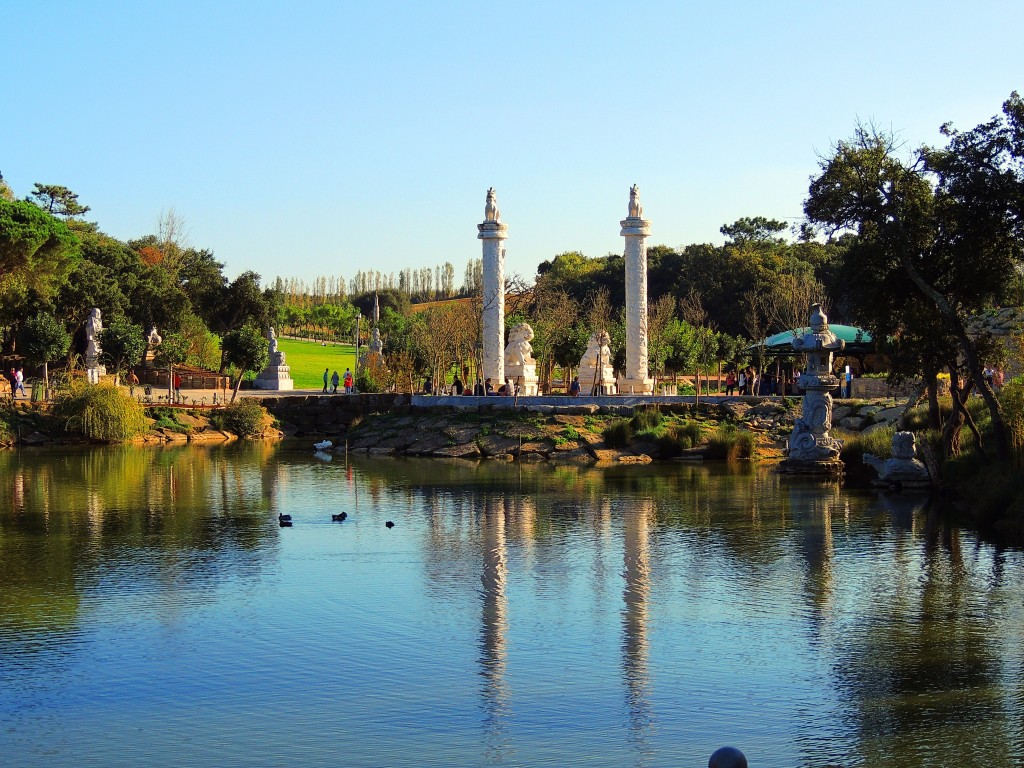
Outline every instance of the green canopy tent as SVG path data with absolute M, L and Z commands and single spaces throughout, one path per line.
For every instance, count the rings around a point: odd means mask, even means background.
M 830 323 L 829 328 L 835 336 L 846 343 L 843 352 L 838 354 L 858 357 L 873 353 L 875 348 L 872 336 L 868 331 L 854 326 Z M 796 354 L 793 349 L 792 344 L 793 339 L 810 331 L 809 327 L 803 327 L 797 329 L 781 332 L 767 338 L 759 344 L 750 345 L 747 349 L 753 351 L 762 346 L 766 356 L 787 356 Z

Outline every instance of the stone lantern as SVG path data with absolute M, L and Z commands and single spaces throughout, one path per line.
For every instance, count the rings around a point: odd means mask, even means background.
M 832 405 L 831 391 L 839 386 L 839 379 L 832 374 L 833 353 L 843 350 L 845 343 L 829 330 L 827 316 L 816 302 L 811 307 L 808 331 L 794 338 L 791 346 L 805 357 L 805 372 L 801 375 L 800 385 L 804 390 L 802 417 L 796 421 L 788 443 L 787 457 L 780 466 L 780 470 L 800 474 L 842 474 L 843 464 L 839 457 L 842 443 L 830 436 Z

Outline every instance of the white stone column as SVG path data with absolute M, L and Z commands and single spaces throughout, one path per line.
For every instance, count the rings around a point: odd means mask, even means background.
M 504 382 L 504 263 L 505 251 L 502 244 L 507 237 L 507 226 L 501 222 L 495 193 L 492 187 L 488 190 L 485 208 L 485 221 L 478 225 L 478 237 L 482 242 L 482 296 L 483 358 L 482 362 L 484 379 L 490 378 L 495 392 Z
M 628 217 L 620 222 L 622 228 L 620 234 L 626 239 L 625 252 L 626 347 L 626 361 L 625 376 L 618 378 L 617 387 L 619 395 L 642 394 L 653 394 L 653 379 L 648 377 L 648 326 L 647 293 L 647 260 L 645 242 L 650 230 L 650 223 L 643 218 L 643 212 L 639 202 L 639 190 L 635 185 L 631 188 Z

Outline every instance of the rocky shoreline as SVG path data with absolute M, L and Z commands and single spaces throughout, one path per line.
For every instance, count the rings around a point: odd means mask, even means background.
M 367 454 L 477 459 L 486 458 L 567 463 L 633 463 L 670 458 L 650 435 L 641 431 L 622 447 L 609 447 L 602 433 L 608 426 L 644 410 L 656 410 L 669 422 L 697 421 L 706 432 L 728 423 L 757 435 L 759 454 L 765 458 L 780 457 L 788 436 L 801 411 L 800 400 L 780 398 L 735 398 L 653 406 L 614 406 L 591 404 L 542 405 L 495 409 L 488 404 L 462 409 L 440 406 L 415 407 L 405 404 L 386 408 L 381 400 L 373 412 L 347 411 L 315 425 L 303 416 L 313 406 L 308 403 L 281 405 L 285 398 L 264 402 L 270 412 L 255 440 L 301 440 L 329 438 L 334 444 L 333 450 Z M 166 408 L 157 412 L 149 432 L 131 442 L 142 445 L 177 443 L 225 443 L 240 439 L 237 435 L 213 427 L 206 411 L 176 409 L 169 425 Z M 87 442 L 66 434 L 42 406 L 25 404 L 16 409 L 17 419 L 3 445 L 7 447 Z M 866 433 L 896 423 L 906 405 L 892 400 L 873 401 L 837 401 L 833 414 L 834 425 L 847 431 Z M 683 451 L 683 458 L 700 458 L 703 452 L 699 446 Z M 328 406 L 339 402 L 328 399 Z

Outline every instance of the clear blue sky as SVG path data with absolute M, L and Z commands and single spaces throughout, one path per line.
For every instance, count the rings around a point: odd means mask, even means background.
M 391 271 L 452 261 L 459 283 L 467 260 L 481 255 L 476 235 L 488 186 L 494 186 L 509 231 L 507 269 L 531 278 L 538 263 L 568 249 L 595 256 L 623 250 L 618 221 L 625 216 L 630 184 L 638 183 L 655 245 L 722 241 L 718 227 L 746 215 L 798 221 L 809 178 L 832 143 L 850 135 L 858 118 L 897 131 L 910 146 L 939 141 L 938 126 L 947 121 L 967 129 L 995 114 L 1011 90 L 1024 88 L 1024 2 L 1009 2 L 586 2 L 104 2 L 0 0 L 3 60 L 0 66 L 0 171 L 20 198 L 37 182 L 70 186 L 103 230 L 123 240 L 155 232 L 160 212 L 171 208 L 186 221 L 189 244 L 212 250 L 231 276 L 253 268 L 268 282 L 278 275 L 311 279 L 320 274 L 352 276 L 358 268 Z

